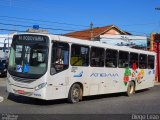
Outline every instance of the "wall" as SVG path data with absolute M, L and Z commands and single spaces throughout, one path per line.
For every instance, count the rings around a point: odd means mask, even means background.
M 108 31 L 103 34 L 104 35 L 110 34 L 115 35 L 119 35 L 121 34 L 117 31 L 118 30 L 112 29 Z
M 153 33 L 151 34 L 150 45 L 150 51 L 153 51 L 157 53 L 157 59 L 156 62 L 157 60 L 156 73 L 156 79 L 159 83 L 160 81 L 160 34 Z M 159 42 L 159 46 L 158 43 L 157 42 Z

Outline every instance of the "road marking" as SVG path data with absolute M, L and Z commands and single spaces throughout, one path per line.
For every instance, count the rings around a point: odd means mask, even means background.
M 0 98 L 0 102 L 3 102 L 4 99 L 1 95 Z

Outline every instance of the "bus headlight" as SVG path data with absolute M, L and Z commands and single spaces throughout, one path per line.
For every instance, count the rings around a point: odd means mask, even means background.
M 47 82 L 43 83 L 39 85 L 36 87 L 35 88 L 36 91 L 41 89 L 45 87 L 47 84 Z

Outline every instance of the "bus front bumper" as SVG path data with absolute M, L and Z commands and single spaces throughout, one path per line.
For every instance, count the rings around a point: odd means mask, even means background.
M 7 82 L 7 90 L 9 93 L 13 93 L 14 94 L 28 97 L 42 99 L 46 100 L 44 95 L 43 92 L 45 90 L 40 90 L 36 91 L 35 88 L 28 88 L 17 86 L 12 84 L 8 84 Z

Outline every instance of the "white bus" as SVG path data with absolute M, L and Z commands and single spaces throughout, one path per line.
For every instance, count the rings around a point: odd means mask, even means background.
M 128 96 L 134 94 L 136 90 L 146 89 L 154 86 L 155 72 L 156 54 L 152 52 L 134 49 L 126 47 L 113 46 L 98 42 L 83 40 L 62 36 L 46 34 L 34 33 L 26 33 L 14 35 L 11 47 L 10 55 L 9 60 L 7 82 L 7 88 L 8 92 L 24 96 L 46 100 L 52 100 L 57 99 L 68 98 L 68 102 L 74 103 L 79 102 L 83 96 L 87 96 L 122 92 L 126 92 Z

